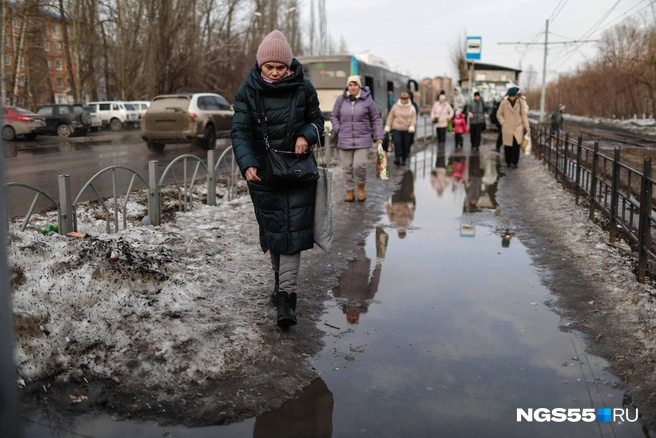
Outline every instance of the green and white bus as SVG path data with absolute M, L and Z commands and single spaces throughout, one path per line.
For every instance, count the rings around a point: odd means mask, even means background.
M 400 97 L 401 92 L 408 89 L 410 78 L 402 74 L 391 71 L 387 65 L 382 59 L 371 56 L 356 57 L 356 56 L 344 55 L 340 56 L 323 56 L 299 57 L 298 59 L 303 66 L 304 74 L 312 83 L 317 90 L 320 106 L 326 122 L 326 131 L 331 131 L 330 115 L 337 99 L 344 91 L 348 77 L 354 75 L 362 76 L 363 86 L 368 87 L 382 117 L 383 126 L 390 108 Z

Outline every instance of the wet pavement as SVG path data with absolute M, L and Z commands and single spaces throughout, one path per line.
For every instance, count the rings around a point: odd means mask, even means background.
M 279 410 L 231 426 L 190 429 L 178 426 L 166 427 L 150 423 L 116 422 L 106 416 L 87 415 L 70 419 L 35 415 L 27 426 L 27 436 L 254 437 L 454 437 L 458 436 L 551 437 L 650 437 L 639 423 L 517 422 L 517 408 L 632 408 L 615 377 L 604 370 L 608 363 L 586 353 L 582 334 L 567 330 L 568 323 L 547 306 L 553 297 L 543 285 L 524 245 L 504 226 L 503 213 L 496 200 L 497 180 L 506 170 L 499 165 L 498 154 L 484 145 L 480 153 L 432 147 L 413 158 L 409 167 L 392 169 L 401 176 L 397 190 L 383 204 L 385 215 L 368 236 L 340 278 L 340 286 L 326 293 L 326 312 L 319 323 L 326 331 L 326 347 L 311 361 L 322 376 Z
M 119 132 L 110 132 L 104 131 L 93 133 L 86 137 L 64 139 L 56 137 L 39 137 L 33 141 L 18 140 L 14 142 L 4 142 L 3 146 L 12 150 L 5 159 L 6 173 L 6 181 L 19 182 L 36 186 L 48 192 L 57 199 L 58 195 L 58 175 L 67 174 L 71 176 L 71 192 L 74 199 L 90 178 L 104 168 L 115 165 L 129 166 L 148 181 L 148 160 L 158 160 L 158 176 L 162 175 L 167 165 L 180 155 L 192 154 L 206 160 L 208 154 L 205 150 L 189 144 L 167 145 L 162 153 L 149 152 L 137 129 Z M 25 215 L 32 201 L 34 194 L 23 189 L 11 189 L 8 193 L 9 214 L 13 217 Z M 112 197 L 111 173 L 107 173 L 93 185 L 102 197 Z M 119 171 L 117 182 L 118 195 L 123 194 L 129 187 L 131 174 L 126 171 Z M 229 139 L 220 139 L 217 143 L 217 158 L 229 144 Z M 80 201 L 87 201 L 96 198 L 92 190 L 87 190 L 81 196 Z M 51 207 L 45 200 L 36 205 L 38 210 Z M 193 174 L 195 163 L 189 161 L 187 165 L 189 175 Z M 146 188 L 143 184 L 137 179 L 133 188 Z M 180 164 L 177 173 L 179 180 L 182 174 L 182 164 Z M 170 184 L 175 181 L 172 175 L 164 182 Z M 199 171 L 198 178 L 205 177 L 205 171 Z

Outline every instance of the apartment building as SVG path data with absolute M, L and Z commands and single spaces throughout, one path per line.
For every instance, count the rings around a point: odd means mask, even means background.
M 48 103 L 71 103 L 74 99 L 71 93 L 64 43 L 63 26 L 59 14 L 45 10 L 40 10 L 37 14 L 27 15 L 25 30 L 21 19 L 25 16 L 15 4 L 10 3 L 12 19 L 7 21 L 7 27 L 5 31 L 5 55 L 2 64 L 5 70 L 6 95 L 5 102 L 10 103 L 14 90 L 14 72 L 18 69 L 16 101 L 12 103 L 33 110 L 42 105 Z M 20 44 L 21 32 L 25 32 L 23 47 L 23 56 L 17 60 Z M 69 32 L 69 42 L 72 36 L 69 25 Z

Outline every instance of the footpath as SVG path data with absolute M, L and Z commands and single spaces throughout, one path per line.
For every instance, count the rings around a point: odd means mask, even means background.
M 276 327 L 267 295 L 271 280 L 268 257 L 258 250 L 256 225 L 248 198 L 179 215 L 158 229 L 137 227 L 115 234 L 72 240 L 14 232 L 10 247 L 19 338 L 17 368 L 26 386 L 22 394 L 32 437 L 53 429 L 95 436 L 220 436 L 230 437 L 305 436 L 337 437 L 460 436 L 551 437 L 646 436 L 653 420 L 652 287 L 637 284 L 628 254 L 605 244 L 603 234 L 533 157 L 522 156 L 518 170 L 506 169 L 488 140 L 479 151 L 455 150 L 450 135 L 446 147 L 417 150 L 408 167 L 393 167 L 390 181 L 376 180 L 370 165 L 366 203 L 344 204 L 341 178 L 336 168 L 333 188 L 335 247 L 329 255 L 314 249 L 302 260 L 298 326 L 284 332 Z M 641 422 L 518 423 L 517 409 L 639 408 Z M 186 427 L 229 424 L 191 430 Z M 109 418 L 133 420 L 113 423 Z

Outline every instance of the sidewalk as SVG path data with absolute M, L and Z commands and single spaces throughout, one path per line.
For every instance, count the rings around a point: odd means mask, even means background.
M 388 183 L 373 179 L 372 165 L 365 204 L 344 202 L 338 170 L 334 181 L 335 250 L 329 256 L 315 250 L 303 259 L 299 326 L 283 333 L 273 325 L 274 310 L 267 303 L 265 288 L 269 283 L 267 258 L 253 244 L 257 238 L 248 201 L 182 216 L 166 231 L 171 247 L 161 250 L 179 262 L 169 274 L 182 290 L 174 301 L 181 313 L 164 318 L 165 304 L 159 303 L 152 315 L 166 324 L 162 344 L 168 348 L 143 361 L 126 363 L 127 379 L 110 389 L 109 407 L 92 406 L 110 414 L 131 414 L 135 420 L 166 418 L 192 425 L 215 424 L 258 415 L 228 427 L 186 430 L 183 426 L 161 427 L 150 423 L 108 422 L 106 418 L 83 414 L 89 410 L 87 401 L 70 406 L 70 399 L 56 407 L 77 413 L 74 431 L 95 436 L 422 436 L 645 437 L 640 423 L 517 423 L 517 408 L 636 408 L 622 389 L 623 374 L 614 375 L 603 356 L 620 363 L 628 344 L 600 331 L 612 326 L 609 316 L 621 318 L 602 297 L 573 293 L 585 286 L 587 291 L 598 291 L 600 271 L 567 271 L 580 263 L 591 266 L 598 262 L 608 272 L 619 259 L 599 241 L 593 224 L 577 224 L 567 197 L 531 157 L 521 156 L 520 169 L 506 171 L 488 141 L 478 154 L 453 149 L 453 137 L 449 135 L 446 148 L 433 147 L 415 154 L 408 167 L 393 167 Z M 185 363 L 196 363 L 196 353 L 208 368 L 216 351 L 205 346 L 222 340 L 232 367 L 211 369 L 218 374 L 187 386 L 190 372 L 168 363 L 179 355 Z M 631 299 L 622 265 L 611 272 L 614 281 L 625 286 L 611 294 L 615 305 L 620 295 L 630 297 L 621 307 L 628 310 Z M 184 243 L 191 226 L 198 227 L 198 218 L 212 210 L 204 229 L 193 236 L 202 245 L 198 250 Z M 610 339 L 607 350 L 597 350 L 577 320 Z M 224 338 L 229 326 L 214 323 L 226 315 L 239 319 L 240 328 Z M 566 310 L 569 296 L 582 305 L 563 317 L 553 311 L 555 301 Z M 262 347 L 254 358 L 238 349 L 242 338 Z M 82 382 L 62 389 L 61 398 L 68 397 L 73 388 L 91 394 L 98 389 Z M 135 331 L 131 334 L 153 346 L 159 345 L 156 332 Z M 163 377 L 176 372 L 175 394 L 167 395 Z M 110 398 L 123 391 L 143 390 L 138 400 Z M 224 250 L 219 260 L 200 255 L 217 246 Z M 647 403 L 637 405 L 648 421 L 653 411 Z M 630 380 L 637 393 L 650 386 Z M 222 220 L 226 228 L 212 231 L 213 223 Z M 149 299 L 170 295 L 166 287 Z M 192 279 L 207 288 L 198 294 Z M 32 436 L 37 436 L 41 426 L 32 424 Z M 298 399 L 283 403 L 297 389 Z M 236 219 L 241 227 L 229 232 Z M 224 296 L 230 290 L 239 300 Z M 133 386 L 141 380 L 152 385 Z M 199 320 L 202 330 L 193 330 Z

